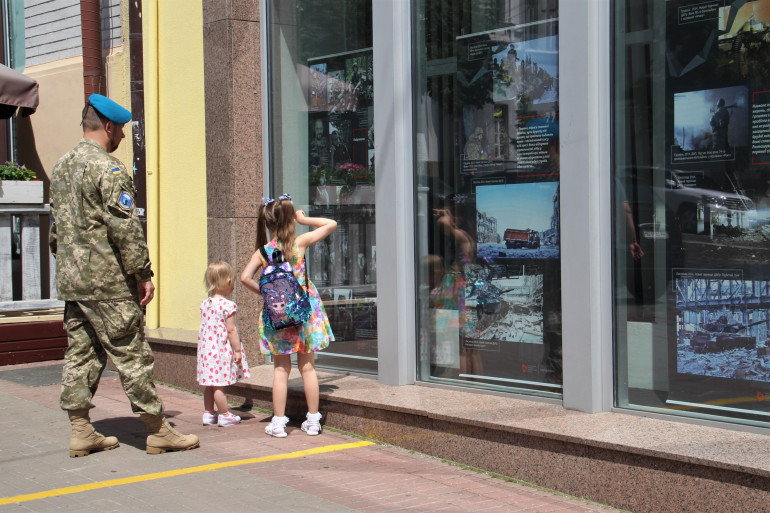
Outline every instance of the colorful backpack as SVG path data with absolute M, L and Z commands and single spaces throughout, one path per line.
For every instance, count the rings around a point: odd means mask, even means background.
M 303 325 L 311 316 L 311 307 L 308 295 L 295 277 L 291 263 L 285 259 L 281 250 L 275 249 L 269 258 L 264 247 L 260 247 L 260 251 L 264 259 L 268 263 L 264 268 L 259 279 L 259 286 L 264 305 L 262 315 L 264 327 L 275 330 Z

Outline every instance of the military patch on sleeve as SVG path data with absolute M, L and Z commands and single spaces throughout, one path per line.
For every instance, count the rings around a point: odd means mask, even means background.
M 113 169 L 112 168 L 111 172 L 113 175 L 117 175 L 121 174 L 121 171 L 119 167 L 117 167 Z
M 118 199 L 118 205 L 122 208 L 127 210 L 131 208 L 134 200 L 132 196 L 126 191 L 122 191 Z

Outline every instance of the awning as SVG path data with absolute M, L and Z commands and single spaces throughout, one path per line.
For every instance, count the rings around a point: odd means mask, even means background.
M 21 108 L 20 113 L 23 116 L 28 116 L 34 113 L 39 103 L 38 88 L 38 83 L 34 80 L 4 65 L 0 64 L 0 119 L 6 119 L 10 117 L 15 113 L 17 108 Z

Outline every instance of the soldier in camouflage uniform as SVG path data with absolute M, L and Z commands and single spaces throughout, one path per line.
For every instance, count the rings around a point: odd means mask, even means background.
M 91 95 L 83 113 L 84 135 L 79 144 L 56 163 L 52 175 L 50 188 L 53 223 L 50 236 L 50 247 L 57 260 L 56 283 L 59 298 L 65 301 L 64 322 L 68 337 L 60 401 L 62 409 L 67 410 L 72 424 L 70 457 L 84 456 L 94 451 L 109 450 L 120 445 L 115 437 L 104 437 L 93 429 L 88 413 L 108 356 L 116 367 L 133 411 L 140 414 L 148 427 L 147 452 L 152 454 L 198 447 L 198 436 L 178 434 L 165 420 L 162 403 L 157 394 L 152 376 L 154 358 L 143 332 L 143 308 L 154 296 L 153 274 L 144 235 L 136 212 L 133 180 L 125 166 L 112 155 L 124 137 L 123 125 L 130 120 L 132 113 L 102 95 Z

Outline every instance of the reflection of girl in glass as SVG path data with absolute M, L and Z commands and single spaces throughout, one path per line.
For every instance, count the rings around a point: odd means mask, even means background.
M 469 233 L 460 226 L 462 219 L 457 216 L 460 206 L 464 204 L 468 198 L 464 195 L 452 194 L 447 199 L 443 208 L 434 209 L 434 215 L 437 229 L 447 237 L 448 242 L 444 260 L 446 264 L 446 269 L 438 285 L 432 288 L 430 295 L 430 308 L 457 310 L 459 324 L 457 328 L 462 336 L 471 334 L 475 329 L 476 323 L 465 304 L 466 294 L 466 270 L 474 261 L 476 254 L 476 243 Z M 466 374 L 481 374 L 481 358 L 476 351 L 464 348 L 461 341 L 460 354 L 460 372 Z M 434 265 L 432 271 L 436 272 L 442 268 Z M 432 277 L 433 282 L 438 277 Z

